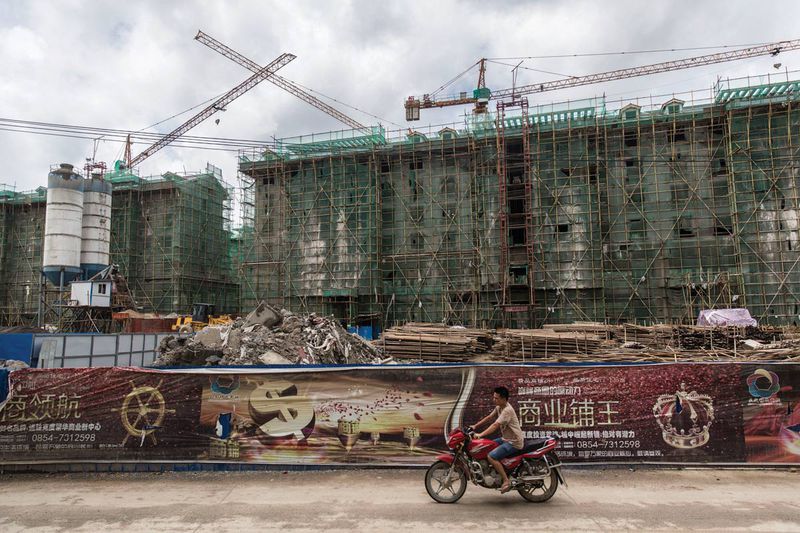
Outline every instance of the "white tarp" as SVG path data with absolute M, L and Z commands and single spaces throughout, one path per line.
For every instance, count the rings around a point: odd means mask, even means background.
M 697 326 L 758 326 L 757 321 L 752 317 L 747 309 L 741 308 L 733 308 L 729 309 L 702 310 L 699 315 L 697 321 Z

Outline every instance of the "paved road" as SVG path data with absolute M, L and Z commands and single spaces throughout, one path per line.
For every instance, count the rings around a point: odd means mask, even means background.
M 503 495 L 471 486 L 459 504 L 451 505 L 435 504 L 424 491 L 421 471 L 395 470 L 241 473 L 191 473 L 78 475 L 74 474 L 0 476 L 0 532 L 29 531 L 203 531 L 226 532 L 278 530 L 296 532 L 325 530 L 334 531 L 508 531 L 567 530 L 576 531 L 619 530 L 800 531 L 800 474 L 788 471 L 724 470 L 640 471 L 616 470 L 565 470 L 570 487 L 545 504 L 526 504 L 516 492 Z

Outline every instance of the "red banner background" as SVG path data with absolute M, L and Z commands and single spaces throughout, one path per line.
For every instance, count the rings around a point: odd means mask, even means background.
M 170 372 L 128 368 L 20 370 L 10 374 L 10 395 L 0 409 L 0 463 L 51 462 L 235 462 L 267 464 L 356 464 L 425 465 L 445 447 L 444 433 L 454 426 L 472 424 L 492 410 L 491 393 L 496 386 L 507 386 L 527 438 L 553 434 L 560 439 L 560 454 L 565 462 L 760 463 L 800 463 L 800 364 L 751 364 L 580 365 L 572 366 L 394 366 L 359 368 L 301 368 L 278 371 L 263 369 Z

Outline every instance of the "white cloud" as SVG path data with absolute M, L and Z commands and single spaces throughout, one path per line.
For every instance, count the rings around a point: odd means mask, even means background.
M 192 40 L 199 28 L 263 65 L 284 51 L 299 56 L 281 71 L 281 75 L 404 126 L 402 101 L 407 95 L 429 92 L 480 58 L 748 43 L 795 38 L 800 4 L 788 1 L 763 4 L 742 1 L 698 2 L 581 1 L 549 2 L 410 1 L 290 2 L 176 2 L 26 1 L 6 1 L 0 19 L 0 99 L 3 117 L 137 130 L 223 92 L 248 77 L 249 72 Z M 227 111 L 197 127 L 190 134 L 265 140 L 344 127 L 340 123 L 265 82 L 230 105 Z M 15 183 L 19 191 L 45 184 L 49 165 L 63 161 L 79 164 L 92 152 L 92 142 L 0 131 L 0 182 Z M 709 87 L 717 75 L 759 74 L 770 70 L 774 59 L 770 57 L 532 97 L 533 104 L 605 94 L 627 98 Z M 529 60 L 523 66 L 577 75 L 685 56 L 690 51 L 660 54 Z M 141 165 L 142 174 L 204 167 L 207 160 L 221 166 L 228 181 L 236 181 L 235 155 L 222 152 L 167 148 Z M 495 89 L 511 86 L 510 68 L 492 64 L 488 73 L 488 85 Z M 464 108 L 423 113 L 423 123 L 457 121 Z M 121 155 L 121 144 L 100 142 L 97 157 L 110 162 Z M 787 67 L 800 69 L 798 52 L 783 54 L 779 60 Z M 553 77 L 522 70 L 519 83 L 528 83 Z M 360 122 L 375 123 L 375 119 L 341 107 Z M 454 90 L 471 90 L 475 76 L 463 80 Z M 186 115 L 158 127 L 163 133 L 180 123 Z

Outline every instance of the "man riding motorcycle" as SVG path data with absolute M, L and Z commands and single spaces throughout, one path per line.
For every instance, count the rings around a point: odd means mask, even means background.
M 501 386 L 494 389 L 493 394 L 493 401 L 496 406 L 492 412 L 474 425 L 472 429 L 476 430 L 494 420 L 485 431 L 475 434 L 475 438 L 480 438 L 495 433 L 499 428 L 501 437 L 494 440 L 500 445 L 487 456 L 488 461 L 502 478 L 501 494 L 508 492 L 511 488 L 508 476 L 500 461 L 505 458 L 521 450 L 524 446 L 524 436 L 516 413 L 508 401 L 509 397 L 509 390 L 505 387 Z

